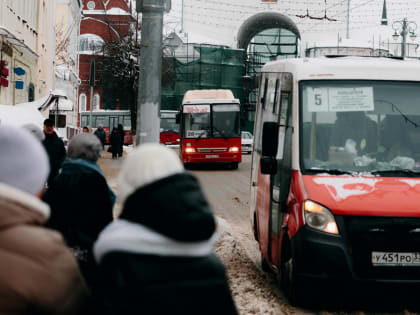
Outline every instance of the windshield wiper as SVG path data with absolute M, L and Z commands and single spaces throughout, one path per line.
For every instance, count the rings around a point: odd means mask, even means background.
M 408 169 L 398 169 L 394 170 L 382 170 L 372 171 L 371 173 L 374 175 L 393 176 L 403 176 L 416 177 L 420 177 L 420 172 L 418 172 Z
M 224 135 L 224 133 L 220 131 L 217 127 L 213 126 L 214 129 L 226 140 L 228 140 L 228 137 Z
M 202 132 L 196 139 L 195 137 L 196 141 L 197 141 L 205 135 L 207 135 L 207 132 L 210 130 L 208 129 L 203 130 L 206 132 Z

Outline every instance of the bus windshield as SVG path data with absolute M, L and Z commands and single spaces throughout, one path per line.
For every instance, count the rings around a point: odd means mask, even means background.
M 185 138 L 229 138 L 240 137 L 239 106 L 238 104 L 206 104 L 204 105 L 185 105 L 183 113 L 184 117 L 183 122 L 183 134 Z
M 178 133 L 179 131 L 179 124 L 176 123 L 176 118 L 169 118 L 161 117 L 160 124 L 160 132 L 167 132 Z
M 369 81 L 326 81 L 304 81 L 300 83 L 300 92 L 301 120 L 300 124 L 301 136 L 301 158 L 302 170 L 307 173 L 330 172 L 335 174 L 348 173 L 369 173 L 387 176 L 404 176 L 420 172 L 420 83 L 412 82 Z

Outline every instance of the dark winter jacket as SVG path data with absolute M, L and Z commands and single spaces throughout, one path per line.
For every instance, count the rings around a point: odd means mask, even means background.
M 59 138 L 55 132 L 51 134 L 45 134 L 45 138 L 43 141 L 44 148 L 45 148 L 49 158 L 50 166 L 50 173 L 48 179 L 48 184 L 50 184 L 56 175 L 57 175 L 62 163 L 66 156 L 66 152 L 65 147 L 63 141 Z
M 103 128 L 101 129 L 97 129 L 94 133 L 95 137 L 96 135 L 101 142 L 102 144 L 102 146 L 104 146 L 106 142 L 106 138 L 107 138 L 105 130 Z
M 109 137 L 109 143 L 111 147 L 111 151 L 113 156 L 117 156 L 120 151 L 120 147 L 122 146 L 120 136 L 118 132 L 116 133 L 112 132 Z
M 66 159 L 62 166 L 60 174 L 55 178 L 43 197 L 44 201 L 50 205 L 51 209 L 51 216 L 46 225 L 61 232 L 69 247 L 77 249 L 76 253 L 78 257 L 82 272 L 89 285 L 92 282 L 90 273 L 93 261 L 92 248 L 94 242 L 102 229 L 113 220 L 112 211 L 115 199 L 115 195 L 110 189 L 100 169 L 95 163 L 79 159 Z
M 100 297 L 106 311 L 101 314 L 151 314 L 155 315 L 180 314 L 186 315 L 199 314 L 238 314 L 232 299 L 224 266 L 212 252 L 215 235 L 215 221 L 196 179 L 191 175 L 184 173 L 164 178 L 137 190 L 125 202 L 120 219 L 113 222 L 101 233 L 94 247 L 95 259 L 99 263 L 102 283 L 94 292 Z
M 122 125 L 121 124 L 117 126 L 119 127 L 117 128 L 120 139 L 120 143 L 119 152 L 118 152 L 121 157 L 123 154 L 123 148 L 125 137 L 125 132 Z

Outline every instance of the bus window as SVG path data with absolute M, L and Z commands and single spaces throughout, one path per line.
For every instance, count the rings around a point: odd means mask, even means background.
M 213 105 L 213 137 L 240 137 L 239 114 L 239 105 Z

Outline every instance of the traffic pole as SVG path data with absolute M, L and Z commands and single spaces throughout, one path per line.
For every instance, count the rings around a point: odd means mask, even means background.
M 159 135 L 160 123 L 159 114 L 161 99 L 162 54 L 162 45 L 163 15 L 164 11 L 170 10 L 170 0 L 137 0 L 136 11 L 142 13 L 141 34 L 139 67 L 140 71 L 139 76 L 139 83 L 137 109 L 137 117 L 136 140 L 137 145 L 150 142 L 159 143 Z

